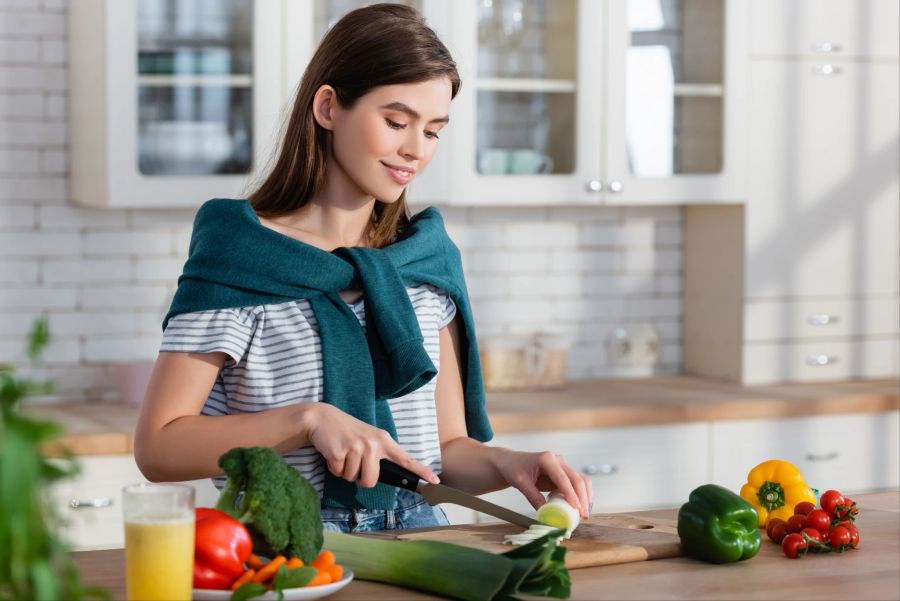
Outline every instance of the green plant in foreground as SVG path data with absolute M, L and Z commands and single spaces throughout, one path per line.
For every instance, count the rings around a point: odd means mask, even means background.
M 77 474 L 78 464 L 70 453 L 55 462 L 48 461 L 41 452 L 42 445 L 60 434 L 63 428 L 57 423 L 27 417 L 20 412 L 22 401 L 31 395 L 51 393 L 54 387 L 51 381 L 37 381 L 17 375 L 12 364 L 0 364 L 0 600 L 77 600 L 89 596 L 109 599 L 108 593 L 102 589 L 82 586 L 79 574 L 70 557 L 68 548 L 53 532 L 51 527 L 55 520 L 46 497 L 49 483 Z M 35 322 L 28 337 L 26 353 L 32 365 L 38 364 L 42 353 L 50 338 L 47 320 L 44 316 Z

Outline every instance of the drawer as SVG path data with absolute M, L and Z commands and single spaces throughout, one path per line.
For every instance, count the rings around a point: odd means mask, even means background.
M 751 51 L 756 55 L 800 55 L 844 57 L 895 58 L 899 56 L 897 41 L 900 36 L 900 4 L 895 0 L 751 0 Z M 825 52 L 824 43 L 829 43 L 833 46 L 830 52 Z
M 775 301 L 748 301 L 745 306 L 745 341 L 774 341 L 792 339 L 808 339 L 838 337 L 886 335 L 897 335 L 900 331 L 900 317 L 897 297 L 881 297 L 877 298 L 855 299 Z
M 595 500 L 593 512 L 627 511 L 681 505 L 694 488 L 708 480 L 708 423 L 620 428 L 608 428 L 499 435 L 490 444 L 515 450 L 532 452 L 549 450 L 563 456 L 575 469 L 592 475 Z M 509 488 L 487 494 L 483 498 L 528 515 L 534 515 L 535 511 L 518 489 Z M 494 520 L 489 516 L 478 514 L 479 521 Z
M 900 371 L 897 361 L 898 338 L 886 338 L 855 341 L 831 341 L 772 344 L 753 343 L 743 345 L 743 383 L 749 385 L 784 382 L 809 382 L 861 378 L 896 377 Z
M 712 423 L 712 477 L 714 482 L 737 492 L 745 482 L 748 472 L 759 463 L 771 459 L 783 459 L 795 464 L 805 476 L 808 483 L 822 492 L 831 488 L 850 493 L 900 487 L 900 411 L 882 413 L 834 415 L 768 420 L 746 420 Z

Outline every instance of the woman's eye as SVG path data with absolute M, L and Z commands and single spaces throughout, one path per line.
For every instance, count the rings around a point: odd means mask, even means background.
M 389 119 L 385 119 L 385 120 L 390 128 L 398 130 L 406 128 L 406 125 L 395 122 Z M 440 139 L 436 132 L 431 132 L 425 131 L 426 137 L 434 139 Z

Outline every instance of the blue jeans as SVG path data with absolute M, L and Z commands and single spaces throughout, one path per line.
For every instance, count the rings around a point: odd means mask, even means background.
M 342 532 L 362 532 L 404 528 L 416 528 L 449 525 L 449 521 L 442 508 L 429 506 L 424 497 L 417 493 L 399 488 L 393 510 L 355 510 L 323 507 L 320 511 L 324 529 Z

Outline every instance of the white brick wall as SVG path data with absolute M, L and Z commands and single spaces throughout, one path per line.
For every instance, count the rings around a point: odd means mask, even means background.
M 162 324 L 187 252 L 193 211 L 90 210 L 68 203 L 67 88 L 67 2 L 59 0 L 0 0 L 0 361 L 14 361 L 26 374 L 54 379 L 58 392 L 44 401 L 115 398 L 115 363 L 156 358 Z M 682 212 L 677 208 L 442 208 L 449 232 L 461 250 L 480 335 L 548 330 L 566 334 L 571 342 L 569 371 L 572 378 L 634 376 L 681 371 Z M 653 324 L 662 340 L 661 361 L 654 369 L 611 367 L 605 342 L 614 328 Z M 49 316 L 53 340 L 41 368 L 24 364 L 24 339 L 33 320 L 43 313 Z

